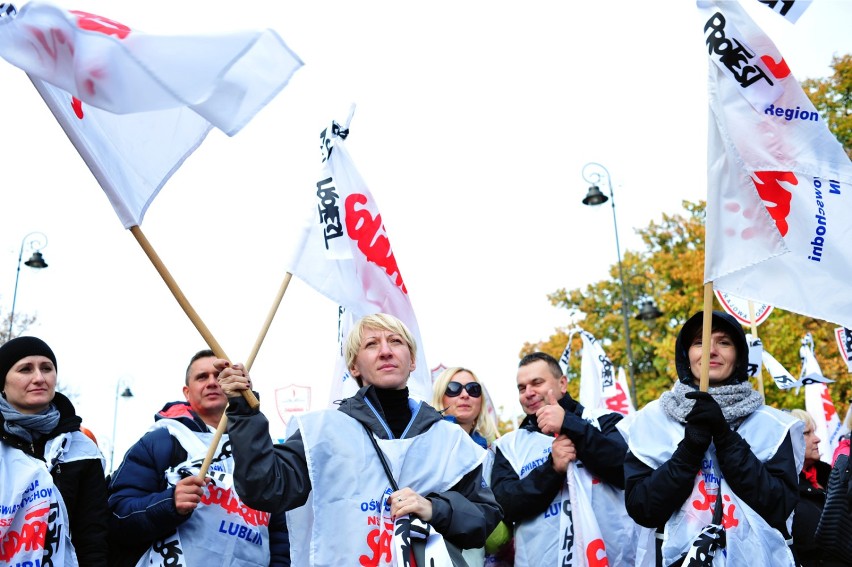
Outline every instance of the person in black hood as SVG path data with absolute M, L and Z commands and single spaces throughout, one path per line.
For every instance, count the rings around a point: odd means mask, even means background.
M 790 546 L 792 517 L 798 496 L 798 474 L 804 449 L 801 422 L 786 413 L 764 405 L 761 397 L 748 382 L 748 344 L 741 325 L 727 313 L 713 312 L 709 354 L 709 391 L 698 391 L 703 350 L 702 333 L 703 312 L 697 312 L 683 325 L 675 345 L 675 365 L 679 379 L 671 390 L 621 422 L 618 427 L 627 440 L 629 449 L 625 462 L 625 495 L 628 514 L 640 525 L 650 529 L 648 550 L 656 549 L 656 565 L 711 565 L 692 561 L 697 557 L 711 562 L 714 554 L 725 554 L 729 565 L 796 565 Z
M 224 360 L 216 361 L 220 383 L 229 400 L 227 418 L 235 465 L 235 486 L 244 503 L 263 511 L 288 511 L 292 565 L 408 565 L 417 531 L 430 539 L 424 555 L 417 558 L 417 566 L 462 561 L 458 549 L 482 547 L 503 514 L 481 475 L 485 452 L 461 428 L 444 420 L 436 409 L 408 395 L 407 381 L 415 366 L 417 346 L 409 330 L 395 317 L 380 313 L 360 318 L 349 334 L 344 348 L 347 368 L 361 388 L 355 395 L 342 401 L 339 408 L 306 413 L 294 419 L 298 428 L 283 444 L 273 445 L 265 416 L 247 405 L 241 394 L 249 385 L 241 367 Z
M 57 364 L 55 354 L 44 341 L 35 337 L 17 337 L 0 346 L 0 503 L 3 509 L 0 525 L 0 565 L 62 565 L 107 566 L 107 494 L 102 455 L 93 441 L 80 430 L 81 420 L 69 399 L 55 390 L 57 378 Z

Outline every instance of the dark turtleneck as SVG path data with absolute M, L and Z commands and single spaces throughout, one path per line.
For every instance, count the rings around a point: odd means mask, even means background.
M 409 391 L 407 387 L 399 390 L 374 388 L 377 397 L 386 421 L 395 438 L 400 438 L 411 419 L 411 411 L 408 404 Z

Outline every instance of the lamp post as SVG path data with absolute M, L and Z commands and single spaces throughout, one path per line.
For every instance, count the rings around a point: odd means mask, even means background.
M 124 392 L 119 393 L 120 387 L 121 389 L 122 380 L 118 380 L 116 383 L 115 402 L 114 407 L 114 415 L 112 435 L 112 440 L 110 454 L 110 463 L 109 472 L 114 471 L 114 457 L 116 440 L 117 418 L 117 413 L 119 397 L 128 398 L 132 398 L 133 394 L 129 387 L 125 385 Z
M 48 264 L 44 260 L 41 250 L 47 246 L 47 236 L 40 232 L 31 232 L 22 239 L 17 262 L 17 267 L 16 278 L 11 309 L 9 319 L 9 328 L 8 339 L 12 338 L 13 331 L 14 317 L 21 264 L 24 248 L 28 242 L 30 250 L 34 250 L 30 258 L 24 264 L 32 268 L 37 269 L 47 268 Z
M 613 191 L 610 174 L 606 167 L 596 162 L 590 162 L 583 166 L 581 174 L 584 180 L 591 184 L 586 195 L 582 201 L 584 205 L 593 206 L 602 204 L 609 200 L 611 201 L 618 263 L 619 277 L 622 295 L 622 310 L 628 370 L 630 382 L 630 389 L 634 407 L 638 407 L 634 373 L 634 364 L 630 334 L 628 310 L 628 300 L 622 265 Z M 605 174 L 609 191 L 609 198 L 601 192 L 598 184 L 601 178 L 601 172 L 594 169 L 599 169 Z

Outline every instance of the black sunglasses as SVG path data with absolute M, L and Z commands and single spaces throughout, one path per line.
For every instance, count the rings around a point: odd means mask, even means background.
M 463 389 L 466 390 L 469 396 L 476 398 L 480 397 L 482 393 L 481 385 L 475 382 L 471 382 L 463 385 L 460 382 L 452 381 L 447 384 L 445 395 L 449 397 L 456 397 L 460 395 Z

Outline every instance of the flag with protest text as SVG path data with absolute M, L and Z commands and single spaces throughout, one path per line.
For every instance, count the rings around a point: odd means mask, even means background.
M 124 228 L 140 225 L 151 202 L 165 183 L 199 145 L 214 126 L 232 137 L 285 86 L 302 63 L 273 30 L 201 36 L 149 35 L 106 17 L 81 11 L 71 11 L 34 0 L 24 5 L 19 14 L 9 4 L 0 14 L 0 57 L 25 71 L 107 195 Z
M 709 120 L 705 281 L 712 281 L 715 287 L 744 298 L 852 327 L 852 304 L 833 290 L 845 288 L 852 264 L 852 192 L 852 164 L 796 80 L 776 47 L 736 2 L 698 0 L 704 39 L 709 56 Z
M 803 340 L 800 349 L 800 356 L 802 363 L 801 377 L 805 390 L 805 409 L 815 421 L 815 431 L 820 440 L 819 449 L 822 461 L 831 464 L 833 455 L 843 432 L 841 423 L 826 383 L 832 381 L 824 377 L 819 364 L 814 355 L 814 346 L 812 337 L 809 332 Z
M 331 391 L 331 401 L 353 394 L 357 389 L 357 384 L 350 374 L 343 359 L 343 343 L 355 321 L 363 316 L 376 313 L 387 313 L 400 319 L 410 330 L 417 344 L 416 366 L 407 384 L 412 396 L 427 401 L 431 399 L 431 377 L 412 304 L 375 199 L 357 170 L 344 144 L 345 131 L 341 132 L 336 123 L 321 132 L 322 166 L 314 189 L 316 205 L 302 231 L 302 236 L 288 265 L 290 272 L 342 307 L 338 326 L 339 356 Z
M 579 394 L 579 402 L 585 407 L 591 409 L 605 409 L 627 415 L 634 410 L 623 368 L 619 370 L 617 379 L 614 365 L 604 351 L 599 341 L 590 333 L 582 329 L 578 328 L 569 332 L 566 348 L 560 359 L 560 366 L 563 370 L 563 374 L 567 374 L 568 364 L 570 358 L 571 342 L 574 335 L 579 333 L 582 341 L 581 372 Z

